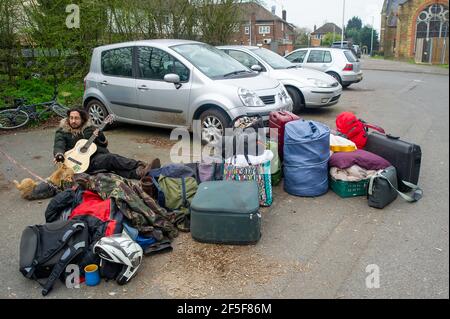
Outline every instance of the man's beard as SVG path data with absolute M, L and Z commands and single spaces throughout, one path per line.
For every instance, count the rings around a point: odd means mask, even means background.
M 69 122 L 69 126 L 73 129 L 79 129 L 82 125 L 83 124 L 76 125 L 78 124 L 72 123 Z

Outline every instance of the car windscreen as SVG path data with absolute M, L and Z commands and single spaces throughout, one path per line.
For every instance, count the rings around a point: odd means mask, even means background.
M 344 55 L 345 55 L 349 63 L 350 62 L 357 62 L 359 61 L 353 53 L 354 52 L 349 51 L 345 50 L 347 51 L 344 51 Z
M 196 67 L 207 76 L 212 79 L 222 79 L 229 76 L 248 75 L 256 76 L 258 74 L 252 71 L 222 51 L 206 44 L 196 44 L 185 44 L 173 46 L 171 48 L 188 60 Z
M 264 48 L 255 48 L 257 49 L 252 49 L 250 50 L 261 58 L 273 68 L 276 69 L 285 69 L 289 68 L 296 67 L 295 64 L 291 63 L 290 61 L 283 57 L 282 57 L 274 52 Z

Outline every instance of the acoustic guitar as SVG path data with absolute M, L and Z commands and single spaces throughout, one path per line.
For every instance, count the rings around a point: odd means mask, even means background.
M 94 142 L 96 136 L 93 134 L 88 140 L 84 139 L 79 140 L 76 144 L 74 148 L 64 153 L 65 158 L 64 165 L 71 168 L 76 173 L 81 173 L 85 172 L 88 168 L 90 163 L 90 157 L 97 151 L 97 146 Z M 104 129 L 107 124 L 111 124 L 114 120 L 114 115 L 110 114 L 105 119 L 101 125 L 98 129 L 100 133 Z

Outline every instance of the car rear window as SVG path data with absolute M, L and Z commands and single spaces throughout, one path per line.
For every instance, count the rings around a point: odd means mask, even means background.
M 344 51 L 344 55 L 345 55 L 349 63 L 350 62 L 357 62 L 358 60 L 353 53 L 354 52 L 348 51 Z
M 112 76 L 127 77 L 132 77 L 132 57 L 133 47 L 125 47 L 110 50 L 102 52 L 101 57 L 101 69 L 103 74 Z

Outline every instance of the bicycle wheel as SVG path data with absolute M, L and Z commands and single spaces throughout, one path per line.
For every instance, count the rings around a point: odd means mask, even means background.
M 11 129 L 13 129 L 21 127 L 27 124 L 29 120 L 29 115 L 25 111 L 14 109 L 6 109 L 8 110 L 4 110 L 0 111 L 0 129 L 6 130 Z
M 51 109 L 58 115 L 64 118 L 65 117 L 67 116 L 67 112 L 69 109 L 68 107 L 61 105 L 58 103 L 54 103 L 53 105 L 52 103 Z

